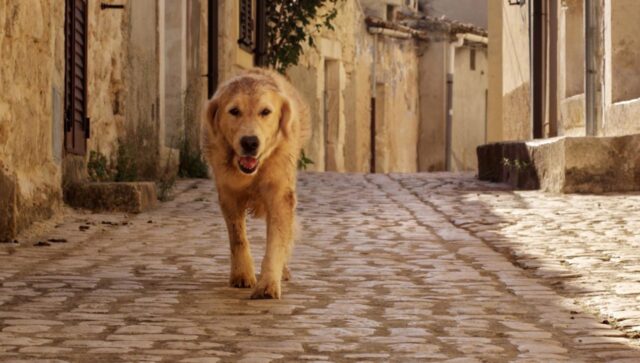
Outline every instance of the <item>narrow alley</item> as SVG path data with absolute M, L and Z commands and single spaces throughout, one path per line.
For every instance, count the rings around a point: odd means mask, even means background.
M 637 362 L 640 358 L 640 348 L 633 334 L 640 324 L 616 324 L 601 317 L 617 304 L 639 299 L 638 282 L 590 267 L 586 252 L 571 244 L 606 233 L 597 224 L 591 237 L 584 222 L 584 236 L 567 233 L 556 242 L 545 240 L 546 250 L 529 237 L 527 227 L 540 236 L 550 224 L 525 215 L 568 215 L 576 225 L 581 221 L 564 203 L 539 192 L 514 192 L 475 180 L 470 175 L 436 174 L 364 174 L 302 173 L 298 189 L 300 233 L 291 265 L 293 279 L 283 284 L 283 300 L 249 300 L 250 290 L 228 288 L 228 251 L 226 231 L 211 180 L 187 180 L 179 182 L 174 199 L 149 212 L 129 217 L 121 214 L 89 214 L 70 210 L 54 224 L 42 225 L 18 243 L 0 244 L 0 361 L 110 362 L 125 361 L 204 362 L 335 361 L 385 361 L 519 362 L 580 361 Z M 607 260 L 606 245 L 589 256 L 614 270 L 637 270 L 638 254 L 621 248 Z M 250 220 L 248 233 L 258 267 L 264 250 L 264 223 Z M 638 244 L 637 236 L 626 234 L 627 224 L 608 225 L 608 234 L 619 232 L 609 243 Z M 621 294 L 599 293 L 597 282 L 611 278 Z M 616 207 L 630 212 L 639 196 L 626 196 Z M 580 198 L 595 205 L 608 197 L 559 196 L 555 199 Z M 638 225 L 638 218 L 619 209 L 618 217 Z M 518 247 L 530 243 L 527 257 Z M 580 207 L 586 221 L 592 213 Z

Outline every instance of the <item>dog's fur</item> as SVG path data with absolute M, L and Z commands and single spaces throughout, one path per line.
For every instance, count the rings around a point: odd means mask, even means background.
M 289 277 L 287 263 L 293 244 L 294 225 L 296 202 L 296 178 L 297 162 L 302 147 L 310 135 L 309 109 L 293 86 L 282 76 L 272 71 L 261 69 L 252 69 L 222 84 L 206 106 L 201 131 L 203 152 L 214 174 L 220 204 L 228 230 L 231 253 L 230 285 L 236 287 L 254 287 L 251 298 L 281 298 L 281 280 Z M 245 229 L 245 219 L 247 211 L 257 217 L 265 217 L 267 224 L 267 244 L 259 281 L 255 278 L 254 266 Z M 251 174 L 241 171 L 239 164 L 246 153 L 239 140 L 246 136 L 257 136 L 260 143 L 257 153 L 258 166 Z

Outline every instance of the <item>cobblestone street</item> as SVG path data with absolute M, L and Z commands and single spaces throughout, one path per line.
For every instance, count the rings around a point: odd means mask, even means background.
M 68 212 L 56 225 L 17 244 L 0 244 L 0 361 L 103 362 L 132 361 L 201 362 L 267 362 L 271 361 L 400 362 L 552 362 L 640 362 L 640 251 L 640 196 L 574 196 L 508 191 L 501 186 L 478 182 L 472 176 L 447 174 L 361 175 L 302 173 L 298 192 L 300 233 L 291 264 L 292 280 L 283 284 L 283 300 L 249 300 L 250 290 L 228 288 L 229 256 L 226 231 L 211 180 L 179 181 L 175 199 L 148 213 L 132 216 Z M 263 222 L 249 221 L 249 235 L 257 268 L 264 252 L 265 229 Z

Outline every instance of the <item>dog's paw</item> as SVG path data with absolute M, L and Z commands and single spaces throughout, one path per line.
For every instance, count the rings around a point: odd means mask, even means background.
M 245 274 L 239 273 L 237 274 L 232 274 L 229 281 L 231 287 L 240 288 L 251 288 L 255 286 L 257 282 L 256 278 L 254 274 Z
M 290 270 L 286 264 L 283 268 L 282 279 L 284 281 L 290 281 L 292 277 L 291 274 Z
M 251 296 L 251 299 L 281 299 L 281 285 L 279 281 L 273 279 L 267 278 L 261 278 L 256 287 L 255 287 Z

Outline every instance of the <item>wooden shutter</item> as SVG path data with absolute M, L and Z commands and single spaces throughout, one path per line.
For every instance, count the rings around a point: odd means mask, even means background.
M 89 120 L 87 116 L 87 60 L 88 0 L 66 0 L 65 15 L 65 147 L 68 152 L 75 154 L 82 155 L 86 154 L 86 140 L 89 136 Z
M 239 19 L 240 33 L 238 41 L 240 47 L 250 52 L 253 52 L 254 45 L 253 36 L 254 26 L 254 22 L 252 8 L 252 0 L 240 0 L 240 10 Z

